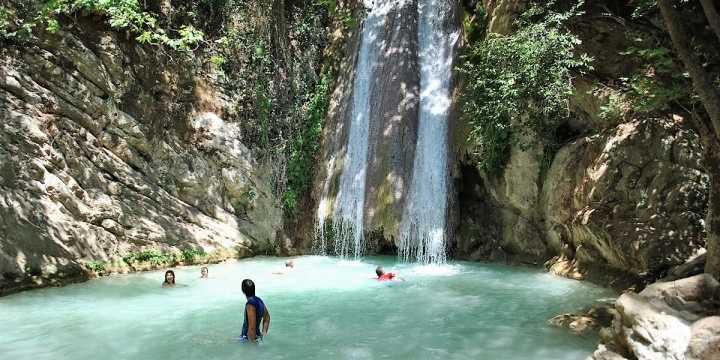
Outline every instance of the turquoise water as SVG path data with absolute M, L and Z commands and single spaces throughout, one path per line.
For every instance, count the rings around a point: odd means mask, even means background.
M 546 321 L 556 315 L 595 305 L 598 300 L 612 298 L 616 295 L 604 288 L 551 275 L 540 270 L 453 261 L 441 267 L 397 263 L 395 257 L 371 257 L 353 263 L 330 257 L 308 256 L 294 259 L 296 272 L 272 276 L 273 271 L 283 265 L 284 259 L 263 257 L 209 265 L 211 279 L 199 279 L 200 266 L 173 269 L 184 287 L 162 288 L 164 270 L 108 277 L 60 288 L 48 288 L 0 298 L 0 353 L 3 359 L 206 359 L 254 358 L 268 359 L 584 359 L 596 348 L 597 335 L 580 335 L 546 325 Z M 261 344 L 243 344 L 236 340 L 242 324 L 245 299 L 240 290 L 242 278 L 252 278 L 256 283 L 258 296 L 264 300 L 271 314 L 270 329 Z M 373 280 L 376 265 L 383 265 L 387 271 L 399 271 L 407 281 L 381 283 Z

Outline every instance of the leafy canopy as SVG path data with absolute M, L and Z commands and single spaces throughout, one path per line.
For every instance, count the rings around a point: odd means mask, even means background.
M 170 31 L 157 27 L 157 20 L 155 16 L 143 10 L 137 0 L 11 0 L 0 9 L 0 37 L 20 42 L 29 40 L 39 26 L 54 34 L 61 28 L 58 19 L 62 16 L 70 16 L 78 14 L 103 16 L 112 28 L 127 30 L 137 35 L 136 39 L 143 43 L 153 43 L 167 45 L 174 49 L 184 51 L 192 50 L 194 46 L 205 40 L 203 32 L 190 26 L 183 26 L 175 31 Z
M 517 33 L 508 36 L 489 32 L 486 37 L 470 44 L 458 71 L 467 75 L 468 81 L 462 97 L 464 101 L 462 117 L 471 127 L 468 141 L 473 149 L 473 156 L 478 162 L 478 169 L 491 172 L 497 171 L 507 163 L 511 146 L 519 146 L 523 151 L 538 146 L 546 150 L 554 148 L 554 134 L 562 120 L 568 116 L 568 99 L 573 92 L 572 71 L 588 65 L 593 60 L 586 55 L 575 56 L 574 49 L 581 41 L 564 26 L 568 20 L 581 14 L 582 1 L 565 12 L 552 11 L 554 1 L 544 5 L 535 2 L 516 22 Z

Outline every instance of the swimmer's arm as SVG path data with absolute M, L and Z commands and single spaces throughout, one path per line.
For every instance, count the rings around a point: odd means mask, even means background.
M 395 272 L 395 277 L 396 277 L 402 280 L 402 281 L 406 281 L 405 280 L 399 273 Z
M 266 306 L 264 309 L 263 318 L 263 328 L 262 333 L 265 334 L 266 334 L 269 328 L 270 320 L 270 315 L 268 310 Z
M 256 309 L 253 305 L 246 305 L 246 309 L 248 321 L 248 331 L 247 336 L 250 343 L 252 343 L 255 341 L 257 334 L 257 330 L 255 325 L 257 316 Z

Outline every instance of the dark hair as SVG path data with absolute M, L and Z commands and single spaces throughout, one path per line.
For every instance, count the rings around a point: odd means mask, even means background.
M 172 284 L 176 284 L 175 277 L 175 275 L 173 271 L 171 270 L 167 270 L 165 274 L 164 280 L 165 279 L 163 283 L 167 283 L 170 284 L 167 280 L 167 274 L 169 273 L 173 275 L 173 279 Z
M 202 266 L 201 271 L 204 269 L 208 272 L 209 275 L 209 269 L 207 267 L 203 267 Z
M 385 273 L 382 266 L 378 266 L 375 271 L 376 271 L 376 273 L 378 277 L 383 275 Z
M 249 279 L 245 279 L 242 281 L 241 288 L 243 294 L 250 297 L 255 296 L 255 285 L 253 281 Z

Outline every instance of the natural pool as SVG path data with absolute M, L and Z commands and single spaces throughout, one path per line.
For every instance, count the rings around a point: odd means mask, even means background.
M 0 353 L 3 359 L 403 359 L 583 359 L 596 349 L 597 335 L 579 335 L 545 324 L 553 316 L 591 306 L 617 295 L 604 288 L 551 275 L 536 269 L 453 261 L 441 267 L 399 263 L 392 257 L 367 257 L 357 262 L 343 261 L 333 257 L 307 256 L 294 259 L 295 272 L 283 275 L 271 275 L 275 269 L 282 267 L 284 258 L 260 257 L 209 265 L 211 279 L 199 279 L 201 266 L 174 268 L 178 281 L 185 287 L 161 288 L 164 270 L 108 277 L 60 288 L 41 289 L 0 298 Z M 237 339 L 242 324 L 245 299 L 239 287 L 243 278 L 254 279 L 258 296 L 264 300 L 271 314 L 271 327 L 260 346 L 239 343 Z M 381 283 L 373 280 L 376 265 L 383 265 L 387 271 L 399 271 L 406 282 Z

